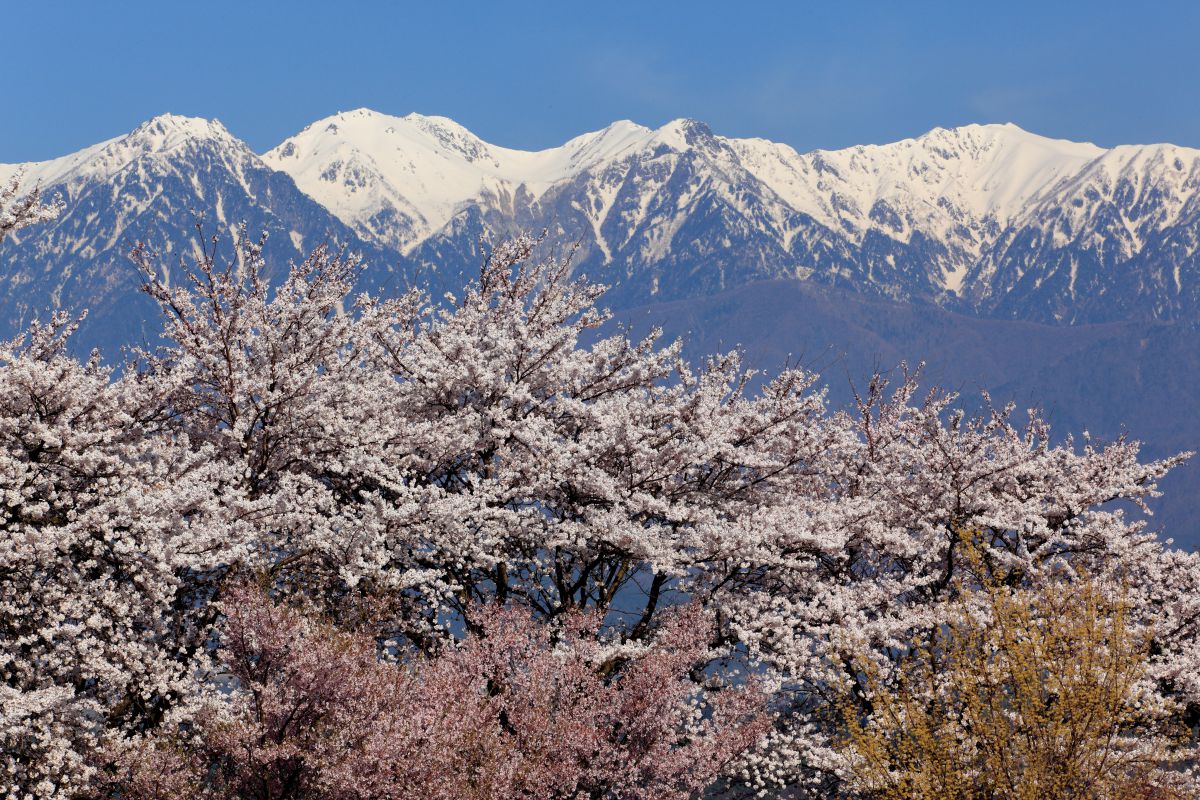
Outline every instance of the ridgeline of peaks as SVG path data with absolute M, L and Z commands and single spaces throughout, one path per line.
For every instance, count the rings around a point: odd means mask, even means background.
M 464 236 L 546 227 L 565 239 L 581 241 L 580 268 L 616 286 L 618 300 L 629 302 L 703 295 L 759 279 L 795 276 L 900 299 L 928 299 L 990 315 L 1060 322 L 1119 319 L 1195 319 L 1200 316 L 1197 232 L 1200 227 L 1200 151 L 1167 145 L 1103 147 L 1040 137 L 1009 124 L 940 129 L 897 143 L 804 153 L 767 140 L 722 138 L 694 120 L 676 120 L 654 131 L 625 120 L 544 151 L 527 152 L 490 145 L 449 119 L 415 115 L 399 118 L 361 109 L 321 120 L 267 153 L 264 159 L 365 238 L 432 268 L 449 253 L 469 253 Z
M 578 243 L 577 269 L 612 286 L 607 302 L 617 307 L 706 296 L 766 279 L 801 279 L 895 300 L 933 302 L 977 315 L 1062 323 L 1117 320 L 1200 320 L 1200 151 L 1166 144 L 1109 148 L 1039 137 L 1010 124 L 939 129 L 896 143 L 803 153 L 769 140 L 723 138 L 695 120 L 676 120 L 654 130 L 625 120 L 543 151 L 523 151 L 489 144 L 449 118 L 411 114 L 402 118 L 361 109 L 317 121 L 260 157 L 216 121 L 169 115 L 154 118 L 127 134 L 62 158 L 25 165 L 0 165 L 0 180 L 24 168 L 26 181 L 65 195 L 66 211 L 57 222 L 13 238 L 0 252 L 0 273 L 11 319 L 24 318 L 53 306 L 105 308 L 133 287 L 125 255 L 136 240 L 148 240 L 172 255 L 194 250 L 194 215 L 223 230 L 239 223 L 274 234 L 271 247 L 280 264 L 329 237 L 368 254 L 375 283 L 431 280 L 437 289 L 452 289 L 478 265 L 478 238 L 546 228 L 554 241 Z
M 629 122 L 619 122 L 597 133 L 579 136 L 561 147 L 539 152 L 526 152 L 489 145 L 450 119 L 412 114 L 396 118 L 363 109 L 318 121 L 264 155 L 266 163 L 291 175 L 300 187 L 348 224 L 354 225 L 383 245 L 407 251 L 442 228 L 465 203 L 514 195 L 521 186 L 535 197 L 553 185 L 614 158 L 638 140 L 646 129 Z

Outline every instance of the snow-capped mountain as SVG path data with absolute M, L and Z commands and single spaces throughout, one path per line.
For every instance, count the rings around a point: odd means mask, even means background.
M 769 187 L 749 172 L 727 140 L 715 136 L 701 123 L 680 119 L 654 131 L 625 120 L 571 140 L 562 146 L 533 153 L 489 145 L 449 119 L 411 115 L 398 119 L 363 109 L 320 120 L 264 155 L 266 162 L 293 176 L 300 188 L 362 234 L 381 245 L 396 248 L 427 269 L 451 270 L 474 265 L 478 235 L 547 228 L 559 242 L 579 242 L 578 268 L 615 286 L 614 299 L 631 301 L 706 293 L 765 275 L 793 274 L 794 259 L 788 251 L 797 237 L 814 240 L 809 250 L 822 253 L 827 233 L 782 202 Z M 828 269 L 835 269 L 834 254 L 849 262 L 849 253 L 830 253 Z
M 376 250 L 298 189 L 289 177 L 265 165 L 260 157 L 217 122 L 165 114 L 144 123 L 129 133 L 57 160 L 21 165 L 0 165 L 0 182 L 22 170 L 24 185 L 40 184 L 50 195 L 58 194 L 64 202 L 63 214 L 54 222 L 17 232 L 0 249 L 0 290 L 4 299 L 0 319 L 5 335 L 21 329 L 33 317 L 45 317 L 52 309 L 90 310 L 80 338 L 88 343 L 113 347 L 154 338 L 156 329 L 151 304 L 138 290 L 140 279 L 128 255 L 136 243 L 145 242 L 160 253 L 164 270 L 195 252 L 209 236 L 216 235 L 228 253 L 230 238 L 244 221 L 251 236 L 267 232 L 271 256 L 282 266 L 328 238 L 374 254 Z
M 1019 219 L 1024 211 L 1062 177 L 1073 174 L 1105 151 L 1093 145 L 1056 140 L 1034 135 L 1011 125 L 971 125 L 951 130 L 938 128 L 920 137 L 885 145 L 859 146 L 843 150 L 799 154 L 787 146 L 759 139 L 730 141 L 754 175 L 771 187 L 784 201 L 861 246 L 874 234 L 904 244 L 923 239 L 945 244 L 945 252 L 927 266 L 932 283 L 952 292 L 960 291 L 966 272 L 1003 230 Z
M 647 130 L 630 122 L 618 122 L 602 131 L 577 137 L 559 148 L 531 153 L 488 144 L 449 118 L 415 115 L 392 117 L 363 109 L 318 121 L 262 156 L 268 164 L 291 175 L 302 189 L 348 224 L 356 227 L 382 245 L 407 252 L 444 227 L 465 203 L 511 204 L 521 187 L 531 199 L 586 169 L 608 162 L 642 139 Z
M 767 279 L 801 279 L 901 301 L 933 302 L 978 315 L 1062 323 L 1116 320 L 1200 320 L 1200 151 L 1168 145 L 1101 147 L 1040 137 L 1009 124 L 938 129 L 902 142 L 805 153 L 768 140 L 719 137 L 700 121 L 676 120 L 654 130 L 625 120 L 543 151 L 522 151 L 489 144 L 450 119 L 412 114 L 398 118 L 362 109 L 322 119 L 259 157 L 218 122 L 164 114 L 128 134 L 49 162 L 0 166 L 0 180 L 23 168 L 26 181 L 64 195 L 66 212 L 52 225 L 23 232 L 0 248 L 0 285 L 8 329 L 52 307 L 93 308 L 92 326 L 112 342 L 142 334 L 136 280 L 126 254 L 136 241 L 147 240 L 172 260 L 195 250 L 194 215 L 202 215 L 206 232 L 224 232 L 239 223 L 273 235 L 268 253 L 281 265 L 329 237 L 366 253 L 374 284 L 429 282 L 435 290 L 455 290 L 478 267 L 480 238 L 546 228 L 553 246 L 577 245 L 576 269 L 614 287 L 605 301 L 617 308 L 708 295 Z
M 655 130 L 622 121 L 549 150 L 525 152 L 490 145 L 449 119 L 414 115 L 397 118 L 362 109 L 319 120 L 263 157 L 365 238 L 404 253 L 431 271 L 470 268 L 478 235 L 546 227 L 560 240 L 580 242 L 579 269 L 614 285 L 617 303 L 699 296 L 756 280 L 796 276 L 900 299 L 927 299 L 988 314 L 1061 322 L 1129 318 L 1197 318 L 1198 151 L 1166 146 L 1105 148 L 1037 136 L 1010 125 L 968 125 L 890 144 L 805 153 L 763 139 L 733 139 L 715 135 L 702 123 L 679 119 Z

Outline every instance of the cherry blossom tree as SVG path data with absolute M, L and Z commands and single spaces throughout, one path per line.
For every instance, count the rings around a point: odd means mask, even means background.
M 610 648 L 595 640 L 595 618 L 575 613 L 548 627 L 523 611 L 492 608 L 480 614 L 480 632 L 436 656 L 401 667 L 379 661 L 373 638 L 345 632 L 270 600 L 257 590 L 239 585 L 226 595 L 221 655 L 237 685 L 233 699 L 200 716 L 200 733 L 173 751 L 160 741 L 133 754 L 111 780 L 127 798 L 160 798 L 163 788 L 189 786 L 185 797 L 286 798 L 394 798 L 401 800 L 632 798 L 683 800 L 698 796 L 735 757 L 752 747 L 769 726 L 764 695 L 751 686 L 729 687 L 717 693 L 706 716 L 689 671 L 707 657 L 707 627 L 694 606 L 674 614 L 652 641 L 638 648 Z M 616 656 L 622 666 L 606 679 L 599 664 Z
M 596 307 L 602 289 L 572 276 L 569 258 L 538 257 L 536 239 L 520 238 L 495 247 L 474 283 L 443 303 L 414 292 L 387 302 L 351 294 L 358 266 L 321 249 L 271 292 L 259 246 L 243 242 L 237 259 L 223 267 L 206 255 L 188 282 L 168 280 L 144 257 L 151 293 L 163 304 L 171 346 L 146 363 L 180 387 L 170 409 L 175 426 L 193 440 L 211 442 L 243 480 L 245 498 L 256 509 L 261 563 L 281 588 L 302 592 L 358 625 L 366 620 L 380 637 L 434 651 L 456 619 L 477 630 L 474 612 L 492 602 L 520 606 L 548 621 L 584 608 L 601 616 L 609 633 L 634 641 L 650 636 L 665 609 L 686 596 L 712 610 L 710 642 L 769 674 L 794 701 L 795 713 L 781 727 L 778 752 L 758 765 L 755 781 L 822 787 L 836 779 L 836 765 L 820 718 L 845 688 L 844 655 L 869 645 L 886 661 L 891 642 L 939 622 L 939 610 L 965 568 L 956 534 L 964 527 L 984 532 L 986 569 L 1013 586 L 1081 568 L 1098 579 L 1128 584 L 1138 619 L 1158 632 L 1148 683 L 1195 702 L 1196 558 L 1169 549 L 1118 505 L 1146 509 L 1157 482 L 1181 457 L 1143 463 L 1136 441 L 1057 443 L 1036 413 L 1021 425 L 1011 407 L 968 417 L 945 392 L 918 393 L 918 375 L 905 373 L 895 385 L 876 375 L 853 409 L 830 413 L 811 373 L 791 369 L 768 381 L 742 368 L 736 353 L 712 358 L 698 369 L 682 363 L 679 344 L 598 333 L 608 317 Z
M 65 795 L 86 771 L 86 753 L 110 730 L 153 726 L 190 686 L 191 656 L 199 651 L 205 633 L 196 627 L 187 590 L 190 577 L 232 558 L 213 493 L 219 470 L 208 451 L 158 436 L 149 422 L 156 404 L 135 380 L 119 380 L 95 358 L 84 364 L 66 354 L 64 345 L 73 326 L 61 315 L 47 325 L 34 325 L 27 336 L 0 346 L 0 480 L 3 486 L 3 537 L 0 541 L 0 680 L 4 687 L 1 776 L 35 796 Z
M 861 676 L 844 665 L 869 652 L 881 674 L 895 667 L 899 645 L 945 624 L 946 605 L 966 579 L 1027 588 L 1080 575 L 1128 598 L 1131 623 L 1154 642 L 1137 690 L 1168 696 L 1186 714 L 1199 702 L 1200 563 L 1160 540 L 1127 510 L 1149 510 L 1157 481 L 1182 458 L 1143 461 L 1136 441 L 1056 440 L 1036 413 L 1021 421 L 1010 407 L 967 416 L 949 393 L 919 391 L 917 374 L 874 378 L 851 409 L 830 411 L 812 373 L 790 368 L 771 378 L 744 369 L 736 352 L 687 365 L 678 344 L 607 329 L 600 288 L 573 274 L 569 257 L 545 256 L 528 236 L 495 246 L 476 280 L 455 297 L 431 298 L 416 290 L 388 300 L 353 293 L 363 267 L 353 257 L 321 247 L 285 275 L 272 276 L 260 242 L 242 234 L 231 257 L 220 258 L 216 241 L 182 272 L 143 249 L 134 254 L 164 318 L 164 347 L 142 352 L 121 372 L 64 355 L 65 319 L 7 347 L 0 384 L 6 408 L 4 488 L 10 509 L 3 592 L 5 691 L 21 693 L 4 721 L 5 741 L 60 742 L 77 719 L 82 744 L 65 746 L 81 763 L 99 728 L 130 735 L 179 713 L 209 688 L 205 646 L 232 577 L 252 575 L 279 597 L 325 615 L 343 636 L 371 638 L 386 661 L 433 657 L 464 634 L 485 634 L 500 606 L 560 628 L 589 613 L 591 647 L 644 649 L 661 638 L 680 603 L 701 606 L 709 675 L 726 669 L 761 674 L 791 706 L 775 725 L 773 746 L 748 756 L 742 773 L 751 790 L 830 793 L 840 782 L 832 713 L 850 696 L 868 713 Z M 979 531 L 979 564 L 963 557 L 963 530 Z M 623 661 L 601 662 L 599 676 L 612 680 Z
M 623 589 L 641 605 L 626 614 L 630 636 L 649 634 L 664 593 L 700 569 L 714 585 L 736 577 L 730 563 L 748 517 L 776 505 L 800 468 L 825 445 L 821 397 L 809 391 L 815 377 L 792 370 L 773 380 L 755 397 L 735 355 L 714 359 L 696 374 L 681 361 L 678 342 L 662 348 L 656 334 L 637 342 L 620 333 L 585 347 L 582 340 L 607 320 L 594 306 L 601 289 L 570 277 L 568 259 L 533 260 L 534 240 L 523 238 L 495 248 L 479 277 L 453 304 L 436 304 L 416 292 L 388 302 L 349 297 L 357 265 L 320 249 L 272 293 L 258 244 L 242 243 L 237 261 L 223 267 L 206 255 L 188 281 L 167 281 L 143 253 L 150 291 L 164 307 L 170 348 L 147 358 L 148 371 L 180 386 L 170 408 L 178 427 L 196 441 L 211 442 L 241 475 L 247 500 L 259 506 L 269 570 L 284 582 L 334 600 L 351 592 L 394 591 L 404 607 L 395 632 L 426 643 L 449 614 L 462 618 L 481 599 L 518 603 L 548 619 L 578 608 L 608 612 Z
M 163 433 L 159 421 L 162 404 L 156 388 L 131 373 L 118 375 L 94 354 L 85 363 L 67 354 L 67 342 L 76 325 L 63 313 L 44 324 L 34 323 L 24 335 L 0 344 L 0 544 L 0 781 L 13 797 L 70 796 L 86 787 L 95 754 L 106 737 L 154 727 L 169 710 L 186 703 L 194 687 L 192 672 L 209 633 L 204 620 L 195 613 L 202 577 L 240 560 L 233 526 L 219 498 L 222 469 L 208 449 Z M 42 204 L 38 190 L 22 195 L 16 178 L 0 194 L 0 236 L 57 215 L 59 206 Z
M 738 637 L 780 675 L 795 705 L 791 731 L 780 731 L 780 746 L 794 755 L 762 765 L 778 782 L 808 786 L 817 796 L 837 785 L 839 766 L 822 723 L 848 694 L 870 714 L 862 673 L 845 671 L 851 654 L 874 653 L 878 674 L 894 674 L 907 642 L 926 639 L 948 621 L 947 603 L 955 598 L 963 581 L 1030 588 L 1083 576 L 1129 598 L 1131 625 L 1154 641 L 1152 662 L 1135 692 L 1166 692 L 1182 708 L 1195 707 L 1197 696 L 1189 678 L 1197 653 L 1197 556 L 1169 549 L 1140 520 L 1130 519 L 1120 504 L 1143 510 L 1156 493 L 1155 481 L 1186 456 L 1142 463 L 1137 442 L 1122 440 L 1100 447 L 1085 437 L 1081 448 L 1070 439 L 1055 445 L 1047 425 L 1032 411 L 1025 425 L 1016 424 L 1011 406 L 973 418 L 952 408 L 953 396 L 934 390 L 917 401 L 917 380 L 909 374 L 896 387 L 877 377 L 853 409 L 833 416 L 849 436 L 828 464 L 830 494 L 825 499 L 790 509 L 790 520 L 771 527 L 762 570 L 770 577 L 733 601 L 727 612 L 737 621 Z M 963 530 L 978 531 L 979 558 L 965 557 Z

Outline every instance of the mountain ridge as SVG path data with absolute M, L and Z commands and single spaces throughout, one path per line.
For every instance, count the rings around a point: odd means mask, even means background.
M 327 237 L 360 248 L 391 281 L 428 281 L 434 290 L 455 290 L 481 258 L 479 241 L 544 228 L 553 244 L 576 246 L 576 269 L 611 286 L 610 300 L 619 307 L 697 297 L 762 280 L 801 279 L 905 302 L 929 302 L 980 316 L 1069 324 L 1141 319 L 1200 323 L 1200 150 L 1165 144 L 1104 147 L 1039 136 L 1009 123 L 940 128 L 898 142 L 803 152 L 762 138 L 724 138 L 698 120 L 676 119 L 654 129 L 624 119 L 543 150 L 527 151 L 490 144 L 450 118 L 412 114 L 400 117 L 359 109 L 322 118 L 260 156 L 217 121 L 165 113 L 125 134 L 60 158 L 21 165 L 0 163 L 0 181 L 24 169 L 26 180 L 65 194 L 69 206 L 89 188 L 104 185 L 121 218 L 147 213 L 158 200 L 195 211 L 222 230 L 241 220 L 285 236 L 281 262 Z M 59 243 L 30 253 L 19 238 L 7 248 L 39 263 L 44 281 L 55 283 L 49 253 L 71 254 L 85 273 L 96 260 L 112 264 L 133 235 L 116 219 L 107 239 L 53 227 Z M 45 286 L 48 307 L 65 303 L 62 285 Z M 166 232 L 157 232 L 168 252 L 185 252 Z
M 472 205 L 491 233 L 506 233 L 501 216 L 581 240 L 590 271 L 621 284 L 635 272 L 653 273 L 685 223 L 677 214 L 707 188 L 722 196 L 691 212 L 725 219 L 727 227 L 752 229 L 761 258 L 733 269 L 744 280 L 799 276 L 905 299 L 920 297 L 982 313 L 1067 323 L 1132 314 L 1155 320 L 1199 313 L 1197 251 L 1186 244 L 1200 221 L 1200 182 L 1187 177 L 1200 171 L 1200 150 L 1172 145 L 1128 145 L 1111 148 L 1039 136 L 1009 123 L 940 128 L 899 142 L 803 153 L 766 139 L 737 139 L 715 135 L 700 121 L 679 119 L 653 129 L 622 121 L 544 151 L 520 151 L 489 144 L 447 118 L 393 117 L 361 108 L 322 119 L 263 155 L 267 162 L 293 176 L 300 188 L 365 237 L 420 261 L 422 246 L 468 225 L 450 223 Z M 1093 260 L 1097 295 L 1129 282 L 1121 273 L 1167 257 L 1170 281 L 1157 278 L 1158 296 L 1145 287 L 1134 295 L 1144 300 L 1135 309 L 1098 308 L 1080 320 L 1067 308 L 1077 281 L 1065 281 L 1066 297 L 1043 298 L 1047 274 L 1034 287 L 1022 282 L 1033 259 L 1063 264 L 1068 273 Z M 1172 206 L 1151 218 L 1136 207 L 1088 206 L 1127 231 L 1125 251 L 1101 254 L 1095 242 L 1072 235 L 1069 255 L 1054 252 L 1065 221 L 1046 209 L 1085 205 L 1079 195 L 1136 196 L 1144 188 Z M 447 150 L 417 153 L 382 137 L 363 137 L 364 126 L 395 133 L 398 124 L 448 129 L 471 143 L 470 158 L 446 167 Z M 1185 242 L 1165 257 L 1158 241 L 1163 230 L 1181 228 Z M 672 171 L 683 166 L 691 182 L 669 197 Z M 717 237 L 696 249 L 702 258 L 730 238 L 718 224 Z M 665 275 L 642 279 L 639 289 L 653 298 Z M 629 190 L 628 178 L 643 185 L 635 202 L 613 203 Z M 383 156 L 406 161 L 401 172 L 378 167 Z M 1070 220 L 1071 231 L 1103 222 L 1087 218 Z M 659 215 L 647 229 L 643 216 L 653 203 Z M 589 160 L 569 157 L 590 147 L 600 152 Z M 1034 235 L 1057 223 L 1058 238 Z M 605 267 L 616 262 L 627 267 L 624 277 Z M 454 248 L 438 242 L 429 249 L 441 253 Z M 1013 250 L 1015 242 L 1033 251 Z

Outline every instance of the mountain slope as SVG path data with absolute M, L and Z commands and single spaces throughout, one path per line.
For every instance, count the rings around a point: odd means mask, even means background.
M 754 175 L 769 185 L 789 204 L 860 244 L 874 233 L 904 244 L 918 236 L 946 244 L 945 256 L 929 268 L 933 276 L 931 283 L 958 292 L 967 268 L 1024 209 L 1062 176 L 1072 174 L 1105 151 L 1093 145 L 1054 140 L 1030 134 L 1012 125 L 971 125 L 952 130 L 936 129 L 920 137 L 889 144 L 800 154 L 786 146 L 762 140 L 730 140 Z
M 1064 178 L 1027 210 L 1021 219 L 1002 234 L 969 275 L 967 291 L 983 313 L 998 316 L 1070 323 L 1127 319 L 1177 319 L 1200 321 L 1200 150 L 1164 145 L 1120 147 L 1104 152 L 1077 173 Z

